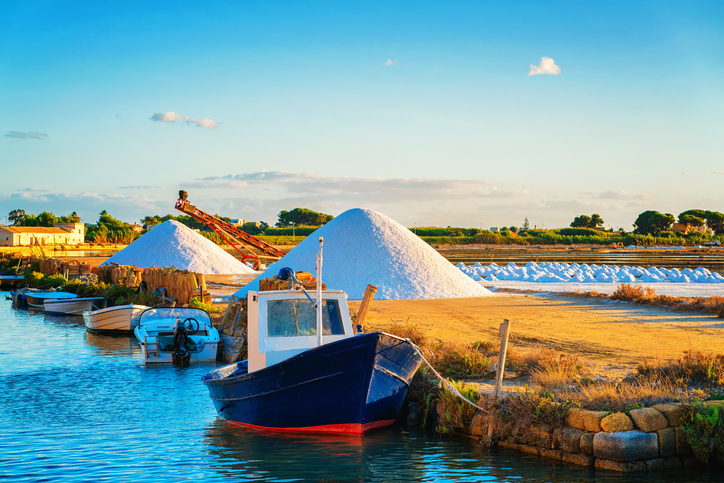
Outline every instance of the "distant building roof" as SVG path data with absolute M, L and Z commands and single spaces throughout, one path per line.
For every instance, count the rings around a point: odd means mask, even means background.
M 9 227 L 0 227 L 3 229 L 8 231 L 12 233 L 17 233 L 19 234 L 26 233 L 57 234 L 63 234 L 68 233 L 67 229 L 56 227 L 22 227 L 13 226 Z

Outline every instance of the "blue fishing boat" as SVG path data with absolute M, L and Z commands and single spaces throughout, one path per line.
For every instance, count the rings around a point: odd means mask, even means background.
M 347 296 L 343 291 L 321 290 L 321 248 L 317 263 L 317 295 L 314 300 L 300 284 L 292 284 L 291 290 L 248 292 L 248 360 L 218 368 L 202 378 L 219 415 L 228 421 L 246 426 L 270 430 L 358 434 L 395 423 L 412 378 L 422 362 L 422 357 L 408 340 L 384 333 L 354 334 L 347 306 Z M 289 269 L 282 269 L 279 278 L 295 277 Z

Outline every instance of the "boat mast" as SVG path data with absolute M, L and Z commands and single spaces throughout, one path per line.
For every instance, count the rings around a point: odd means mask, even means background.
M 318 254 L 316 267 L 317 271 L 316 276 L 317 304 L 316 322 L 317 328 L 318 346 L 322 346 L 322 332 L 323 328 L 322 309 L 322 266 L 323 260 L 322 256 L 323 242 L 323 237 L 319 237 L 319 243 L 320 245 Z

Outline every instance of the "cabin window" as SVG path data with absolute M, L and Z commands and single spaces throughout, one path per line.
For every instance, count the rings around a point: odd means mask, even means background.
M 316 312 L 313 304 L 307 300 L 269 300 L 267 304 L 267 323 L 268 337 L 287 337 L 316 335 Z M 344 329 L 338 301 L 334 300 L 324 300 L 322 308 L 323 320 L 323 335 L 344 335 Z

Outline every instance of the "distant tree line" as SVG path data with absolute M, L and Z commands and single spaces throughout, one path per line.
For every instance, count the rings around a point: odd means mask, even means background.
M 44 211 L 38 215 L 28 214 L 23 210 L 20 209 L 11 211 L 8 215 L 8 221 L 11 226 L 45 227 L 52 227 L 56 223 L 80 223 L 80 218 L 75 211 L 68 215 L 57 217 L 51 212 Z

